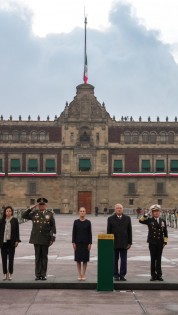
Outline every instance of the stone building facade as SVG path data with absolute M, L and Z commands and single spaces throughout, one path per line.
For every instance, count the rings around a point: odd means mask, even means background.
M 71 103 L 66 105 L 63 112 L 51 122 L 49 118 L 45 121 L 31 121 L 30 116 L 26 122 L 19 117 L 19 121 L 5 120 L 1 115 L 0 126 L 0 194 L 1 206 L 9 204 L 19 208 L 26 208 L 29 204 L 34 204 L 39 196 L 45 196 L 49 201 L 49 207 L 58 210 L 62 213 L 69 213 L 76 212 L 81 205 L 86 206 L 88 214 L 94 212 L 94 207 L 98 205 L 100 212 L 103 212 L 104 207 L 113 208 L 115 203 L 122 203 L 125 208 L 132 209 L 139 207 L 146 208 L 153 203 L 159 203 L 164 208 L 175 208 L 178 204 L 177 184 L 178 180 L 178 123 L 176 118 L 174 122 L 160 122 L 158 118 L 156 122 L 149 120 L 145 123 L 140 118 L 138 122 L 123 117 L 119 122 L 112 118 L 106 110 L 104 103 L 100 104 L 94 94 L 94 87 L 89 84 L 82 84 L 77 87 L 76 95 Z

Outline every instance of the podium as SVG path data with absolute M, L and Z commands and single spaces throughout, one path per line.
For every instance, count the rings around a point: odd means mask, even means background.
M 114 257 L 114 235 L 112 234 L 99 234 L 98 237 L 98 255 L 97 276 L 97 291 L 113 291 L 114 287 L 113 280 Z

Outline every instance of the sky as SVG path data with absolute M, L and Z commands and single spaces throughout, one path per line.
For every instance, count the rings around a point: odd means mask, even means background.
M 137 122 L 140 115 L 145 122 L 150 115 L 152 121 L 156 121 L 158 115 L 163 122 L 168 115 L 170 121 L 174 121 L 175 116 L 178 116 L 178 22 L 177 18 L 178 6 L 178 0 L 130 0 L 126 1 L 114 0 L 24 0 L 0 0 L 0 114 L 7 120 L 11 114 L 14 121 L 20 114 L 25 121 L 29 114 L 34 121 L 39 114 L 41 120 L 45 120 L 48 115 L 52 121 L 56 115 L 59 117 L 65 106 L 66 101 L 70 103 L 76 95 L 76 86 L 83 83 L 84 43 L 84 13 L 87 17 L 87 50 L 89 83 L 95 87 L 95 95 L 100 103 L 104 103 L 109 114 L 119 120 L 124 116 L 132 117 Z

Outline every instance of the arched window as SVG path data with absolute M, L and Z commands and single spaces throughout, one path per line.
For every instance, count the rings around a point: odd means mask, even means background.
M 137 132 L 133 132 L 132 135 L 132 143 L 137 144 L 139 141 L 139 133 Z
M 80 142 L 88 143 L 90 142 L 91 132 L 90 128 L 88 126 L 84 126 L 80 128 L 79 132 L 79 136 Z
M 174 144 L 174 136 L 175 136 L 173 132 L 169 132 L 168 135 L 168 143 L 170 144 Z
M 39 135 L 39 141 L 41 142 L 45 142 L 46 140 L 46 133 L 43 131 L 41 131 Z
M 13 131 L 12 134 L 12 141 L 15 142 L 19 142 L 19 132 L 17 131 Z
M 142 142 L 145 144 L 149 143 L 149 136 L 148 132 L 144 132 L 142 135 Z
M 150 135 L 150 142 L 151 144 L 155 144 L 157 139 L 157 136 L 155 132 L 151 132 Z
M 38 138 L 36 130 L 35 132 L 34 130 L 31 134 L 31 141 L 33 142 L 37 142 Z
M 2 141 L 4 142 L 8 142 L 9 140 L 9 135 L 8 131 L 4 131 L 2 134 Z
M 165 144 L 167 141 L 167 136 L 166 132 L 161 132 L 160 135 L 160 143 Z
M 90 140 L 90 134 L 89 136 L 85 130 L 80 137 L 80 141 L 83 142 L 89 142 Z
M 131 142 L 131 133 L 128 131 L 127 130 L 124 134 L 124 141 L 126 144 L 130 144 Z
M 26 142 L 27 140 L 27 135 L 25 131 L 23 131 L 20 136 L 21 143 L 22 142 Z

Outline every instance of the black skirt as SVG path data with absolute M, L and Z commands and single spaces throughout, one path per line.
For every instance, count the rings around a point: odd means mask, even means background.
M 88 244 L 78 243 L 76 245 L 76 250 L 74 252 L 74 260 L 78 262 L 88 262 L 89 260 L 90 255 L 90 251 L 88 249 Z

